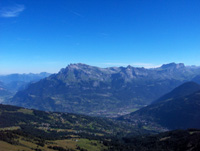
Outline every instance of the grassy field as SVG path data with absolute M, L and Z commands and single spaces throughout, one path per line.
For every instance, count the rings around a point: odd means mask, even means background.
M 46 147 L 48 146 L 46 146 L 42 147 L 37 145 L 37 144 L 27 141 L 23 140 L 19 140 L 19 143 L 21 144 L 17 145 L 13 145 L 3 141 L 0 141 L 0 150 L 3 151 L 36 151 L 34 150 L 39 149 L 43 151 L 55 151 Z
M 85 149 L 89 151 L 100 151 L 106 149 L 106 147 L 98 141 L 94 140 L 83 139 L 79 139 L 78 141 L 77 139 L 77 144 L 80 148 Z
M 54 148 L 57 147 L 64 149 L 62 150 L 69 150 L 78 151 L 82 149 L 89 151 L 100 151 L 106 149 L 106 148 L 102 143 L 101 145 L 100 141 L 94 140 L 85 139 L 73 138 L 61 140 L 57 140 L 51 141 L 46 140 L 43 144 L 44 145 L 39 144 L 37 139 L 33 138 L 28 138 L 20 136 L 13 141 L 17 142 L 15 144 L 9 143 L 2 141 L 0 141 L 0 151 L 33 151 L 37 150 L 42 151 L 53 151 L 57 150 Z
M 24 109 L 22 108 L 18 110 L 18 112 L 22 112 L 21 113 L 33 115 L 33 110 L 28 109 Z
M 0 132 L 2 130 L 16 130 L 21 128 L 18 126 L 11 126 L 13 127 L 8 127 L 0 128 Z

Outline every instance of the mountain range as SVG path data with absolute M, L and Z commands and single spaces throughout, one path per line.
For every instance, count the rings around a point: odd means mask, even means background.
M 17 93 L 11 100 L 7 102 L 8 104 L 48 111 L 54 111 L 78 113 L 90 115 L 113 117 L 124 115 L 150 104 L 158 98 L 174 89 L 176 87 L 187 81 L 193 80 L 200 75 L 200 67 L 186 66 L 182 63 L 177 64 L 175 63 L 165 64 L 160 67 L 150 69 L 131 67 L 133 66 L 121 67 L 100 68 L 79 63 L 77 64 L 71 64 L 65 68 L 61 69 L 57 74 L 53 74 L 37 82 L 31 84 L 25 89 Z
M 30 83 L 39 81 L 39 80 L 44 78 L 50 75 L 49 73 L 43 72 L 42 73 L 36 74 L 31 73 L 29 74 L 14 74 L 4 75 L 0 75 L 0 102 L 5 102 L 13 96 L 17 91 L 25 89 Z
M 13 91 L 16 92 L 16 91 L 24 89 L 28 83 L 32 82 L 36 82 L 39 81 L 39 80 L 49 76 L 50 74 L 51 73 L 42 72 L 38 74 L 28 73 L 30 74 L 12 74 L 4 75 L 0 75 L 0 82 L 2 82 L 6 87 L 9 91 Z

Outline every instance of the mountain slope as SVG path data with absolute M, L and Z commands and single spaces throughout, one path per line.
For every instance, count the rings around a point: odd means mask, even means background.
M 52 75 L 49 77 L 32 84 L 26 89 L 17 93 L 10 102 L 11 104 L 28 108 L 32 108 L 42 110 L 81 113 L 92 115 L 111 116 L 117 116 L 130 113 L 130 112 L 150 103 L 160 97 L 185 81 L 192 79 L 195 76 L 200 73 L 199 69 L 195 70 L 184 66 L 184 64 L 180 64 L 170 63 L 154 69 L 136 68 L 131 66 L 123 67 L 100 68 L 83 64 L 71 64 L 57 74 Z
M 120 141 L 110 142 L 111 146 L 112 146 L 110 150 L 113 151 L 198 151 L 200 147 L 200 131 L 196 129 L 191 129 L 187 130 L 176 130 L 162 133 L 155 135 L 151 135 L 143 136 L 145 135 L 137 136 L 133 136 L 125 137 Z
M 163 96 L 154 102 L 154 103 L 157 102 L 165 100 L 174 99 L 174 98 L 183 97 L 193 93 L 199 90 L 200 90 L 200 85 L 194 82 L 187 82 L 179 86 L 167 94 Z
M 167 94 L 156 102 L 148 106 L 130 114 L 119 118 L 119 119 L 136 123 L 146 124 L 146 125 L 154 123 L 158 124 L 169 129 L 177 129 L 196 128 L 200 128 L 200 93 L 199 86 L 193 82 L 189 82 L 182 85 L 177 88 L 168 94 Z M 188 92 L 192 93 L 188 95 Z M 172 97 L 172 96 L 176 96 L 177 97 Z M 195 92 L 193 91 L 198 90 Z
M 199 84 L 200 84 L 200 75 L 195 76 L 192 80 L 193 81 Z

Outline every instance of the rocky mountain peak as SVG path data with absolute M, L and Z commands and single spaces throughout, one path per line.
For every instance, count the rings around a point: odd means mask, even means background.
M 66 67 L 68 68 L 71 69 L 80 69 L 89 68 L 91 66 L 81 63 L 77 63 L 75 64 L 70 64 Z

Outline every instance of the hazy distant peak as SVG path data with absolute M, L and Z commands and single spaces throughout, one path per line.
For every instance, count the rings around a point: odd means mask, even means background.
M 81 63 L 77 63 L 73 64 L 69 64 L 66 68 L 71 69 L 80 69 L 85 70 L 83 69 L 88 69 L 99 68 L 94 66 L 93 66 Z
M 82 63 L 71 63 L 73 64 L 69 64 L 68 67 L 77 67 L 80 66 L 78 67 L 85 66 L 89 66 L 89 65 Z
M 82 69 L 87 68 L 90 66 L 85 64 L 79 63 L 72 63 L 74 64 L 70 64 L 66 67 L 61 69 L 59 73 L 64 73 L 68 71 L 78 70 Z
M 173 62 L 174 63 L 164 64 L 160 67 L 163 69 L 172 68 L 180 69 L 178 68 L 184 68 L 185 67 L 184 63 L 179 63 L 177 64 Z
M 188 66 L 186 66 L 187 68 L 196 69 L 200 68 L 200 66 L 192 65 Z
M 126 68 L 128 69 L 133 68 L 131 65 L 128 65 Z

